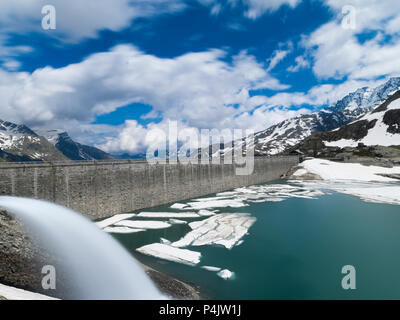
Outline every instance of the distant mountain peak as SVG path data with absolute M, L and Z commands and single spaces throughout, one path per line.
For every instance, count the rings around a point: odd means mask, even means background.
M 97 148 L 89 146 L 84 145 L 74 141 L 69 135 L 66 131 L 59 129 L 53 129 L 51 130 L 41 131 L 44 136 L 62 153 L 68 158 L 72 160 L 108 160 L 115 159 L 111 155 Z
M 87 146 L 76 142 L 70 137 L 66 131 L 58 129 L 46 130 L 39 130 L 36 132 L 24 125 L 18 125 L 11 122 L 0 120 L 0 157 L 9 161 L 53 161 L 76 160 L 102 160 L 113 159 L 112 156 L 94 147 Z
M 381 104 L 390 96 L 395 92 L 400 89 L 400 77 L 395 77 L 390 79 L 383 84 L 375 88 L 363 87 L 358 89 L 342 98 L 334 104 L 324 109 L 317 113 L 301 115 L 290 119 L 285 120 L 262 131 L 258 132 L 255 136 L 254 151 L 255 155 L 274 155 L 285 151 L 316 132 L 323 132 L 333 130 L 349 123 L 368 113 Z M 219 152 L 222 156 L 224 151 Z

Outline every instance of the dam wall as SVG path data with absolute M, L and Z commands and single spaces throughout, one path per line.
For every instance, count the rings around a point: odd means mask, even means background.
M 249 175 L 236 175 L 236 168 L 241 166 L 234 164 L 184 164 L 180 163 L 152 164 L 142 161 L 76 162 L 52 163 L 0 163 L 0 195 L 5 195 L 40 199 L 50 201 L 65 206 L 83 214 L 91 219 L 99 219 L 118 214 L 206 195 L 239 187 L 263 183 L 277 179 L 298 163 L 298 157 L 284 156 L 280 157 L 255 157 L 254 162 L 254 172 Z

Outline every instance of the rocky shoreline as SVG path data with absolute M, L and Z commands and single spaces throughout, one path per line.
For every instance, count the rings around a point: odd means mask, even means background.
M 57 272 L 57 290 L 49 292 L 42 289 L 41 284 L 42 278 L 41 269 L 43 265 L 51 264 L 56 266 L 60 264 L 52 257 L 47 254 L 45 250 L 38 245 L 38 241 L 31 236 L 29 231 L 24 229 L 20 223 L 9 215 L 4 211 L 0 211 L 0 283 L 6 285 L 59 298 L 64 299 L 74 299 L 67 293 L 69 292 L 67 284 Z M 173 278 L 143 264 L 141 264 L 146 272 L 164 294 L 169 297 L 175 299 L 197 300 L 201 298 L 198 288 Z M 0 300 L 6 299 L 0 296 Z

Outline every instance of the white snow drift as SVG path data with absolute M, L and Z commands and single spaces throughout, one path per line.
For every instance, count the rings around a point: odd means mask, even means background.
M 325 181 L 304 181 L 299 183 L 302 187 L 328 189 L 347 194 L 355 195 L 365 201 L 381 203 L 400 204 L 400 184 L 399 180 L 379 175 L 382 174 L 400 174 L 400 167 L 387 168 L 375 166 L 369 166 L 353 163 L 340 163 L 319 159 L 311 159 L 303 162 L 299 170 L 295 174 L 299 179 L 303 174 L 312 173 L 321 177 Z

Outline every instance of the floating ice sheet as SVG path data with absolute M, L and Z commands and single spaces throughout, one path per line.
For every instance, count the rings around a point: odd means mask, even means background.
M 248 206 L 248 203 L 277 202 L 290 198 L 295 198 L 314 199 L 319 196 L 324 194 L 323 192 L 310 188 L 306 188 L 300 185 L 295 186 L 287 184 L 272 184 L 268 185 L 261 185 L 239 188 L 232 191 L 218 193 L 216 196 L 195 199 L 188 203 L 188 205 L 184 210 L 201 210 L 197 213 L 202 216 L 201 212 L 213 208 L 222 208 L 231 207 L 235 208 Z
M 138 217 L 157 218 L 198 218 L 199 216 L 197 213 L 193 212 L 142 212 L 137 215 Z
M 132 228 L 145 229 L 161 229 L 168 228 L 172 225 L 171 224 L 161 221 L 144 221 L 140 220 L 134 221 L 129 220 L 126 220 L 118 222 L 114 225 L 119 226 L 124 226 Z
M 182 220 L 178 219 L 169 219 L 169 223 L 174 224 L 187 224 L 187 221 Z
M 230 214 L 218 214 L 202 221 L 191 222 L 189 225 L 193 230 L 177 241 L 172 243 L 172 246 L 176 247 L 199 246 L 216 244 L 224 246 L 228 249 L 231 249 L 248 231 L 248 230 L 256 220 L 256 218 L 252 217 L 248 214 L 241 214 L 234 213 Z
M 187 205 L 187 204 L 176 203 L 172 205 L 171 204 L 170 208 L 175 209 L 182 209 L 188 206 Z
M 193 202 L 189 202 L 190 209 L 200 210 L 203 209 L 227 207 L 237 208 L 242 207 L 248 206 L 248 204 L 246 204 L 240 199 L 221 199 L 209 198 L 215 200 L 211 200 L 203 199 Z
M 112 233 L 117 233 L 126 234 L 140 232 L 145 231 L 145 229 L 138 229 L 127 227 L 107 227 L 103 229 L 105 232 Z
M 201 268 L 209 271 L 216 272 L 220 271 L 222 269 L 218 267 L 208 266 L 202 266 Z
M 120 221 L 131 218 L 136 215 L 134 214 L 118 214 L 106 219 L 94 223 L 98 226 L 98 227 L 102 229 L 109 226 L 114 224 Z
M 148 255 L 167 260 L 191 265 L 195 265 L 199 263 L 201 258 L 201 253 L 199 252 L 189 250 L 185 249 L 176 248 L 166 244 L 156 243 L 146 245 L 142 247 L 137 249 L 137 251 L 142 253 Z
M 218 276 L 226 280 L 230 279 L 234 274 L 233 272 L 227 269 L 224 269 L 217 273 Z
M 161 243 L 164 244 L 168 244 L 166 245 L 172 244 L 170 243 L 172 242 L 167 239 L 161 237 L 160 240 Z

